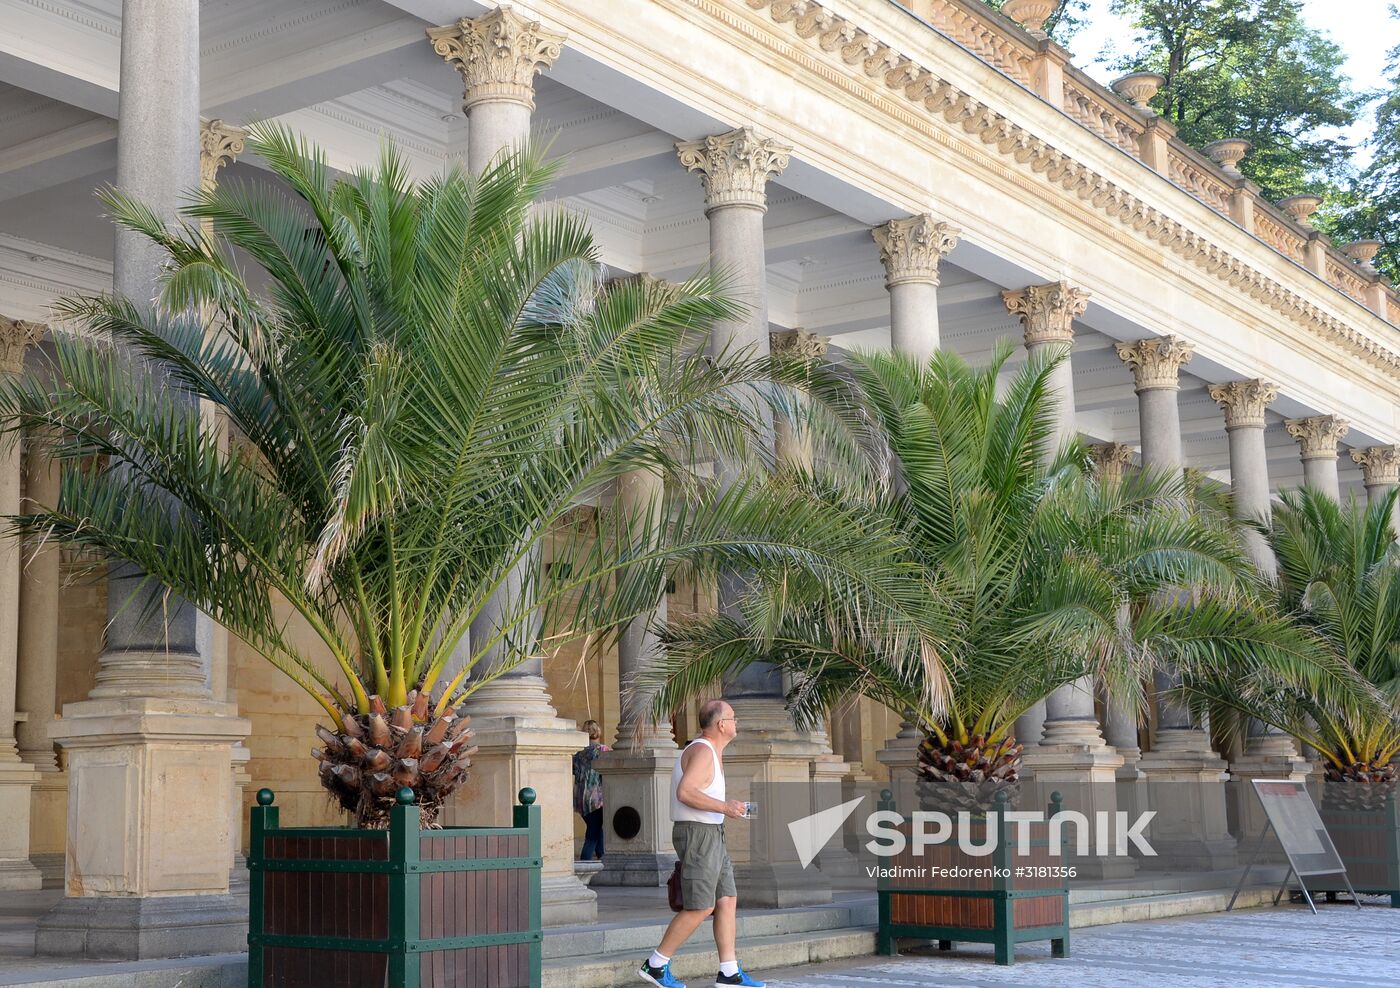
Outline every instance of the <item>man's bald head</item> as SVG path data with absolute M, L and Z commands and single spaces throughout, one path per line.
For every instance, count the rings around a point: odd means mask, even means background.
M 707 702 L 700 707 L 698 714 L 699 725 L 702 730 L 708 729 L 718 724 L 720 720 L 732 714 L 732 708 L 724 701 L 720 699 L 714 699 Z

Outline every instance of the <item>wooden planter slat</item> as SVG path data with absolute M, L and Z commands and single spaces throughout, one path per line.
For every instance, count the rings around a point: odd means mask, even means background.
M 1321 808 L 1320 815 L 1347 871 L 1347 875 L 1356 891 L 1390 896 L 1391 908 L 1400 908 L 1400 810 L 1393 796 L 1381 810 L 1370 812 Z M 1344 889 L 1317 888 L 1318 891 L 1334 894 Z M 1324 884 L 1328 876 L 1322 876 L 1321 880 Z
M 418 809 L 406 803 L 393 807 L 389 831 L 328 828 L 282 829 L 269 791 L 253 811 L 250 869 L 249 986 L 257 988 L 539 988 L 541 974 L 540 881 L 541 858 L 539 812 L 530 790 L 523 790 L 512 827 L 421 830 Z
M 1063 866 L 1064 858 L 1050 855 L 1047 823 L 1032 831 L 1030 856 L 1012 858 L 1011 827 L 1002 819 L 996 848 L 992 854 L 981 858 L 966 855 L 955 843 L 924 847 L 922 856 L 914 856 L 909 825 L 902 827 L 906 837 L 905 850 L 890 861 L 890 868 L 946 868 L 957 867 L 1011 869 L 1008 877 L 982 875 L 966 878 L 961 888 L 947 888 L 928 884 L 939 879 L 910 876 L 880 877 L 877 888 L 879 913 L 878 952 L 888 955 L 897 954 L 896 939 L 902 937 L 937 941 L 941 949 L 950 949 L 956 941 L 993 943 L 995 963 L 1002 965 L 1014 964 L 1014 944 L 1050 939 L 1053 957 L 1069 956 L 1068 893 L 1064 878 L 1015 877 L 1016 866 Z M 891 792 L 885 789 L 878 807 L 882 810 L 895 810 Z M 976 846 L 984 843 L 985 833 L 974 830 L 971 839 Z M 1048 809 L 1052 816 L 1060 810 L 1057 797 Z

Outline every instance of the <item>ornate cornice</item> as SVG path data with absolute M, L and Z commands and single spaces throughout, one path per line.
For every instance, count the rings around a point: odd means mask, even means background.
M 1302 459 L 1335 459 L 1337 455 L 1337 445 L 1349 430 L 1349 423 L 1336 415 L 1321 415 L 1305 418 L 1285 420 L 1285 428 L 1289 435 L 1295 438 L 1300 446 Z
M 201 186 L 204 191 L 212 191 L 217 183 L 217 172 L 226 164 L 231 163 L 243 152 L 245 145 L 245 133 L 243 129 L 227 125 L 220 118 L 201 122 L 200 131 L 200 152 Z
M 1263 428 L 1265 424 L 1265 408 L 1278 397 L 1279 389 L 1277 385 L 1256 378 L 1239 380 L 1208 386 L 1208 395 L 1224 409 L 1227 430 L 1242 428 Z
M 25 353 L 40 341 L 47 331 L 47 326 L 43 323 L 14 319 L 0 315 L 0 373 L 17 374 L 23 372 Z
M 680 163 L 688 170 L 700 173 L 705 193 L 706 211 L 729 205 L 746 205 L 766 209 L 766 184 L 769 178 L 782 172 L 787 166 L 792 147 L 772 139 L 759 137 L 752 128 L 744 127 L 726 133 L 710 136 L 699 140 L 676 143 Z
M 1148 338 L 1128 343 L 1119 342 L 1114 344 L 1118 356 L 1134 373 L 1136 392 L 1152 390 L 1179 390 L 1179 369 L 1190 361 L 1194 353 L 1194 345 L 1172 334 L 1160 337 Z
M 778 331 L 770 331 L 770 351 L 775 355 L 780 355 L 806 361 L 820 361 L 825 359 L 830 339 L 800 328 Z
M 455 23 L 426 30 L 435 52 L 460 72 L 464 81 L 464 111 L 481 102 L 500 101 L 521 103 L 534 110 L 534 75 L 552 65 L 559 56 L 566 39 L 564 35 L 545 31 L 539 22 L 526 19 L 506 5 L 473 19 L 463 18 Z
M 1068 343 L 1073 341 L 1073 320 L 1084 313 L 1091 294 L 1062 281 L 1002 291 L 1002 298 L 1009 312 L 1019 317 L 1022 324 L 1025 346 L 1047 343 Z
M 744 0 L 750 9 L 765 11 L 775 23 L 788 25 L 814 52 L 810 65 L 824 78 L 906 122 L 939 117 L 971 134 L 1024 173 L 1073 193 L 1100 212 L 1292 320 L 1312 334 L 1391 374 L 1391 389 L 1400 392 L 1400 344 L 1392 346 L 1366 334 L 1240 258 L 1152 206 L 1113 181 L 963 91 L 927 67 L 813 0 Z M 742 30 L 717 0 L 686 0 Z M 913 106 L 915 114 L 893 113 L 884 92 Z M 874 83 L 862 85 L 852 78 L 853 70 Z
M 1364 448 L 1355 448 L 1350 451 L 1350 458 L 1363 468 L 1363 482 L 1366 487 L 1400 485 L 1400 446 L 1389 445 Z
M 872 230 L 872 235 L 879 248 L 880 259 L 885 268 L 887 287 L 907 282 L 939 283 L 938 267 L 940 260 L 956 246 L 962 232 L 950 224 L 935 220 L 932 215 L 925 213 L 913 217 L 894 219 Z
M 1132 465 L 1134 457 L 1134 451 L 1132 447 L 1122 443 L 1111 442 L 1089 446 L 1096 474 L 1104 483 L 1116 483 L 1122 480 L 1128 467 Z

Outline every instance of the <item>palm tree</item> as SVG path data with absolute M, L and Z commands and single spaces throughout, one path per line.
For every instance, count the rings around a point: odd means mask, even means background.
M 1400 545 L 1391 521 L 1397 493 L 1391 492 L 1367 508 L 1353 499 L 1343 507 L 1319 490 L 1305 488 L 1282 493 L 1268 535 L 1279 565 L 1278 606 L 1316 633 L 1327 649 L 1326 682 L 1301 681 L 1292 670 L 1260 670 L 1203 678 L 1188 685 L 1200 704 L 1268 722 L 1318 752 L 1324 761 L 1326 803 L 1339 807 L 1369 808 L 1380 805 L 1396 791 L 1397 773 L 1392 760 L 1400 749 Z
M 1090 675 L 1109 684 L 1116 695 L 1142 702 L 1142 681 L 1163 663 L 1210 664 L 1240 652 L 1276 660 L 1309 652 L 1307 638 L 1252 600 L 1252 571 L 1223 503 L 1188 478 L 1144 473 L 1104 484 L 1086 474 L 1084 450 L 1073 444 L 1046 465 L 1052 433 L 1047 378 L 1055 362 L 1033 359 L 1014 373 L 1006 371 L 1011 349 L 1001 347 L 989 365 L 977 370 L 946 350 L 922 366 L 899 354 L 851 354 L 847 368 L 853 383 L 834 418 L 848 422 L 842 445 L 862 446 L 871 469 L 854 475 L 842 457 L 842 470 L 789 471 L 785 481 L 846 510 L 868 511 L 902 536 L 907 562 L 918 570 L 925 601 L 921 639 L 861 635 L 829 619 L 826 599 L 801 599 L 785 586 L 756 588 L 747 604 L 748 618 L 721 616 L 672 625 L 665 635 L 669 658 L 648 687 L 658 689 L 657 713 L 758 659 L 783 664 L 794 673 L 789 702 L 797 720 L 810 724 L 852 694 L 870 697 L 913 720 L 923 734 L 917 767 L 925 797 L 962 807 L 986 808 L 1000 790 L 1014 790 L 1023 747 L 1013 732 L 1017 718 L 1058 687 Z M 1180 606 L 1180 588 L 1193 588 L 1197 606 Z
M 363 825 L 382 827 L 397 788 L 409 785 L 430 822 L 468 771 L 471 733 L 459 707 L 467 695 L 537 652 L 541 628 L 554 648 L 575 636 L 614 628 L 654 609 L 668 565 L 757 567 L 794 561 L 875 607 L 904 593 L 883 566 L 878 532 L 840 526 L 794 494 L 744 480 L 724 489 L 704 483 L 692 465 L 713 456 L 749 459 L 755 410 L 776 388 L 768 362 L 743 353 L 697 354 L 711 320 L 738 311 L 709 277 L 674 286 L 643 280 L 602 285 L 597 246 L 578 217 L 531 207 L 552 174 L 532 153 L 508 158 L 478 179 L 453 171 L 416 184 L 391 146 L 374 169 L 333 180 L 323 157 L 282 128 L 263 126 L 248 141 L 283 185 L 227 183 L 193 196 L 176 228 L 114 190 L 102 195 L 117 220 L 168 254 L 169 273 L 155 306 L 107 296 L 74 298 L 61 308 L 84 332 L 58 337 L 53 374 L 7 383 L 0 392 L 3 429 L 48 435 L 64 466 L 59 501 L 16 520 L 17 532 L 39 534 L 125 563 L 210 616 L 270 661 L 319 703 L 330 723 L 315 754 L 324 786 Z M 659 523 L 614 516 L 597 538 L 561 535 L 564 520 L 625 472 L 640 468 L 666 475 L 679 504 Z M 467 656 L 453 654 L 491 599 L 506 602 L 486 634 L 471 634 Z M 237 438 L 227 449 L 199 403 L 218 412 Z M 290 625 L 310 630 L 319 655 L 299 647 Z

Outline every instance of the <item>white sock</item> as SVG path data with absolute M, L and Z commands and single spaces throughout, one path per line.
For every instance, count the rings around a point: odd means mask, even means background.
M 739 966 L 736 960 L 721 961 L 719 970 L 721 974 L 727 977 L 731 977 L 737 974 L 739 970 Z
M 670 958 L 654 950 L 648 960 L 648 964 L 652 969 L 657 970 L 664 968 L 669 962 Z

